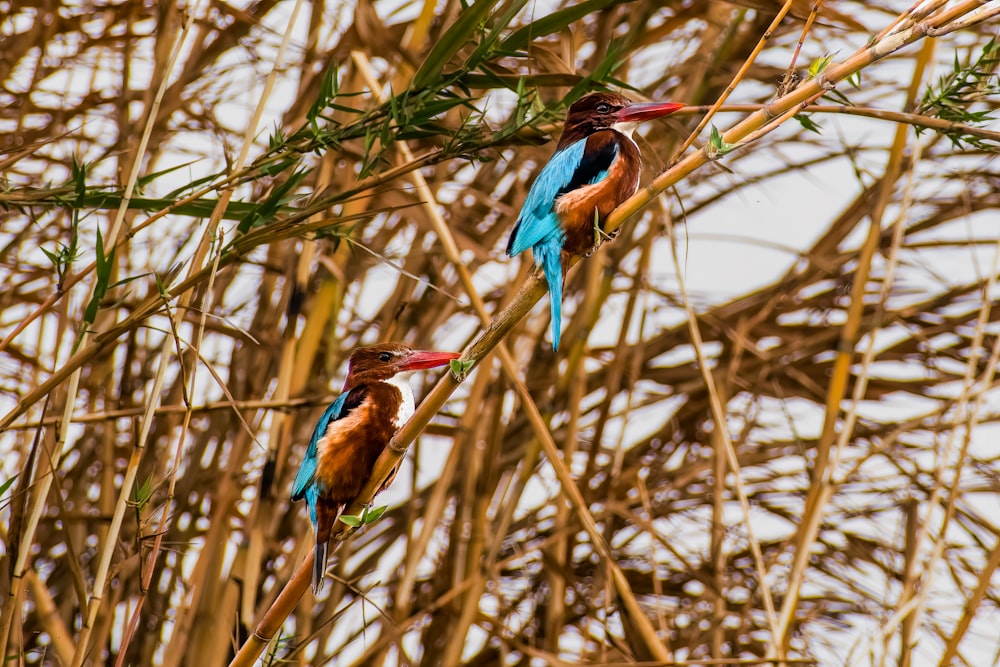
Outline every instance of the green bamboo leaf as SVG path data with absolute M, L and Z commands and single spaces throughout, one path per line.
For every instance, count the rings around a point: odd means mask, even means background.
M 1 483 L 0 484 L 0 497 L 10 488 L 17 478 L 19 474 L 14 474 L 14 475 Z
M 266 165 L 261 168 L 261 173 L 265 175 L 273 177 L 282 174 L 290 168 L 298 167 L 302 161 L 298 158 L 290 158 L 288 159 L 282 160 Z
M 807 130 L 818 134 L 822 134 L 820 126 L 814 122 L 810 116 L 803 114 L 798 114 L 793 117 L 802 125 L 802 127 Z
M 111 285 L 112 288 L 123 286 L 128 284 L 138 279 L 151 275 L 152 274 L 148 272 L 133 276 L 129 276 L 124 278 L 117 281 Z
M 102 235 L 98 227 L 96 239 L 96 264 L 95 271 L 96 281 L 93 294 L 84 312 L 84 324 L 89 325 L 94 323 L 100 302 L 104 297 L 109 286 L 111 271 L 113 267 L 114 249 L 105 257 Z
M 514 0 L 502 14 L 496 15 L 490 23 L 489 32 L 480 42 L 476 48 L 466 61 L 466 70 L 471 70 L 478 67 L 494 49 L 503 32 L 516 17 L 527 3 L 527 0 Z
M 833 99 L 845 106 L 855 106 L 846 95 L 841 92 L 837 89 L 832 89 L 825 92 L 825 97 Z
M 465 97 L 453 96 L 441 98 L 428 102 L 413 112 L 409 119 L 409 124 L 419 125 L 427 122 L 459 106 L 465 106 L 474 111 L 476 111 L 471 99 Z
M 376 521 L 384 514 L 388 507 L 387 505 L 371 509 L 366 509 L 363 516 L 364 524 L 367 525 L 374 523 Z
M 389 116 L 397 126 L 405 126 L 407 121 L 404 114 L 405 102 L 402 105 L 398 95 L 397 97 L 390 88 L 388 102 Z
M 354 515 L 341 515 L 338 520 L 349 526 L 353 527 L 357 527 L 361 526 L 362 522 L 361 517 Z
M 521 51 L 534 39 L 561 31 L 573 23 L 592 13 L 606 8 L 614 4 L 620 4 L 614 0 L 584 0 L 586 1 L 559 10 L 532 22 L 518 29 L 499 44 L 499 50 L 504 53 L 511 54 Z
M 179 206 L 175 206 L 178 193 L 172 193 L 163 197 L 155 198 L 134 197 L 128 201 L 128 209 L 151 212 L 159 211 L 170 208 L 173 214 L 197 217 L 208 217 L 218 203 L 218 199 L 198 199 Z M 122 193 L 100 190 L 90 190 L 79 201 L 69 200 L 54 196 L 51 200 L 38 200 L 39 204 L 55 202 L 75 210 L 116 210 L 122 201 Z M 241 220 L 259 204 L 252 202 L 231 201 L 223 214 L 223 218 L 229 220 Z M 71 236 L 70 250 L 75 255 L 73 237 Z M 192 189 L 186 186 L 182 190 Z
M 459 13 L 459 17 L 444 33 L 431 50 L 414 75 L 411 88 L 417 90 L 424 88 L 440 77 L 443 68 L 467 42 L 475 40 L 476 31 L 498 0 L 478 0 Z
M 339 71 L 339 63 L 332 61 L 323 76 L 317 98 L 306 114 L 306 119 L 311 126 L 315 127 L 315 121 L 320 114 L 336 96 L 339 88 L 339 83 L 338 79 Z
M 74 190 L 78 201 L 83 197 L 86 192 L 86 183 L 88 168 L 87 163 L 78 163 L 74 154 L 72 158 L 71 169 L 71 181 L 74 186 Z
M 160 170 L 156 172 L 142 176 L 137 181 L 137 186 L 140 190 L 144 187 L 158 178 L 187 167 L 200 161 L 200 159 L 196 159 Z
M 364 113 L 363 111 L 357 108 L 335 103 L 330 103 L 327 108 L 338 111 L 355 115 L 360 115 Z M 347 97 L 347 94 L 342 94 L 341 97 Z
M 243 234 L 252 228 L 270 221 L 280 212 L 293 197 L 287 197 L 288 193 L 294 190 L 312 169 L 301 169 L 296 171 L 285 181 L 274 188 L 270 195 L 262 202 L 258 204 L 243 218 L 237 227 L 238 233 Z
M 175 200 L 179 198 L 185 193 L 192 192 L 217 179 L 220 176 L 217 174 L 212 174 L 199 178 L 186 183 L 182 186 L 164 195 L 164 199 L 169 200 Z
M 50 251 L 43 247 L 38 247 L 46 256 L 57 268 L 61 267 L 62 263 L 61 256 L 63 251 L 61 250 L 57 253 Z
M 96 230 L 96 271 L 99 278 L 107 278 L 110 267 L 110 257 L 104 254 L 103 238 L 101 233 L 100 226 Z

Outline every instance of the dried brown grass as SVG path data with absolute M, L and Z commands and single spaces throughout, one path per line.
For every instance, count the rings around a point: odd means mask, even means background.
M 508 5 L 457 32 L 465 11 L 460 3 L 334 6 L 263 2 L 244 8 L 216 3 L 188 14 L 178 5 L 2 5 L 3 165 L 0 325 L 3 478 L 2 640 L 10 664 L 222 665 L 263 654 L 265 664 L 560 664 L 677 664 L 996 664 L 998 537 L 995 372 L 1000 346 L 992 305 L 998 273 L 996 127 L 939 117 L 918 102 L 958 56 L 963 63 L 996 33 L 996 7 L 925 1 L 915 21 L 907 3 L 840 2 L 787 2 L 582 4 L 567 28 L 546 33 L 546 16 L 529 4 L 504 33 L 524 40 L 453 80 Z M 540 114 L 510 125 L 511 92 L 523 74 L 525 94 L 556 102 L 585 75 L 637 84 L 646 96 L 692 104 L 689 113 L 641 130 L 650 185 L 612 219 L 623 231 L 569 274 L 564 349 L 554 356 L 545 341 L 547 308 L 529 308 L 544 292 L 524 260 L 508 261 L 501 248 L 560 116 Z M 383 519 L 338 546 L 333 589 L 321 599 L 300 598 L 294 573 L 312 550 L 304 508 L 288 503 L 288 489 L 312 425 L 342 378 L 344 360 L 356 345 L 389 339 L 466 350 L 476 367 L 462 384 L 443 377 L 420 416 L 442 411 L 414 444 Z M 489 126 L 470 127 L 463 105 L 387 134 L 355 115 L 407 90 L 414 80 L 470 95 L 490 109 Z M 334 145 L 295 143 L 333 62 L 341 95 L 321 127 L 362 129 Z M 799 43 L 798 75 L 822 54 L 837 52 L 826 71 L 776 95 Z M 704 117 L 736 151 L 690 133 Z M 824 129 L 818 136 L 789 119 L 813 102 L 811 119 Z M 280 126 L 287 150 L 267 152 L 271 121 Z M 816 98 L 834 83 L 857 107 Z M 972 111 L 996 108 L 996 96 L 964 101 Z M 95 261 L 98 231 L 114 261 Z M 859 22 L 883 38 L 870 50 Z M 769 274 L 743 264 L 774 257 Z M 602 69 L 611 43 L 619 50 L 613 69 Z M 813 180 L 816 204 L 796 194 Z M 243 231 L 232 221 L 261 215 Z

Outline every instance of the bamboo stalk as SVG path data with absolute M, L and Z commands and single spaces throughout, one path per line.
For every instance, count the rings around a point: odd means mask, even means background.
M 772 642 L 767 653 L 781 664 L 785 662 L 785 654 L 770 586 L 767 580 L 767 566 L 752 526 L 750 505 L 743 484 L 737 454 L 729 434 L 725 409 L 705 354 L 696 314 L 687 293 L 683 276 L 684 271 L 677 254 L 672 225 L 668 224 L 674 265 L 676 269 L 679 290 L 687 315 L 691 339 L 710 399 L 711 413 L 715 426 L 715 431 L 722 442 L 718 449 L 725 457 L 729 468 L 733 473 L 734 488 L 742 510 L 747 539 L 754 563 Z
M 0 615 L 0 654 L 5 656 L 12 615 L 16 612 L 16 603 L 27 565 L 27 560 L 41 514 L 44 509 L 49 490 L 55 477 L 54 473 L 45 477 L 40 481 L 41 488 L 31 512 L 25 532 L 21 537 L 18 560 L 14 565 L 11 593 Z M 69 426 L 74 408 L 80 380 L 80 368 L 76 367 L 70 376 L 65 402 L 63 419 L 57 440 L 57 459 L 66 446 Z M 129 199 L 136 186 L 141 166 L 141 159 L 135 159 L 121 204 L 107 236 L 109 246 L 114 247 L 120 232 Z M 150 114 L 137 150 L 138 155 L 144 155 L 156 113 Z M 83 632 L 78 642 L 73 662 L 79 665 L 88 642 L 88 624 L 85 623 Z M 168 72 L 172 70 L 190 25 L 190 20 L 175 43 L 168 65 Z M 74 347 L 86 347 L 89 336 L 85 330 Z M 154 101 L 154 108 L 159 105 L 165 91 L 165 86 L 161 86 Z M 99 591 L 98 585 L 103 585 L 99 568 L 94 590 Z M 89 607 L 96 612 L 93 597 Z M 92 622 L 92 614 L 88 609 L 88 619 Z
M 859 255 L 846 322 L 841 330 L 837 348 L 837 355 L 828 388 L 823 429 L 817 445 L 817 452 L 812 474 L 813 484 L 806 499 L 802 521 L 795 540 L 796 546 L 787 592 L 781 610 L 779 635 L 784 641 L 791 629 L 791 622 L 798 600 L 810 552 L 820 529 L 824 507 L 832 492 L 828 486 L 831 472 L 828 468 L 830 449 L 838 435 L 837 427 L 841 401 L 845 394 L 855 347 L 860 335 L 860 327 L 871 264 L 881 236 L 881 220 L 896 180 L 901 172 L 908 131 L 907 126 L 899 126 L 890 150 L 886 172 L 871 211 L 868 233 Z M 933 41 L 928 39 L 925 43 L 910 83 L 907 99 L 910 103 L 914 100 L 933 51 Z M 856 380 L 856 388 L 864 391 L 864 375 Z M 846 426 L 840 430 L 844 437 L 839 441 L 845 444 L 849 430 Z M 869 349 L 874 353 L 872 340 Z M 861 393 L 854 405 L 862 398 Z
M 786 0 L 778 11 L 773 20 L 733 78 L 725 89 L 707 111 L 702 119 L 677 151 L 678 156 L 683 154 L 694 142 L 743 79 L 749 69 L 768 42 L 792 6 L 794 0 Z M 819 8 L 814 6 L 814 11 Z
M 660 642 L 689 661 L 766 656 L 770 642 L 755 562 L 740 524 L 704 365 L 717 385 L 774 594 L 785 595 L 822 412 L 870 204 L 850 191 L 850 173 L 871 192 L 893 187 L 875 249 L 856 344 L 816 513 L 820 520 L 785 645 L 786 658 L 876 665 L 980 658 L 992 580 L 981 571 L 995 552 L 987 518 L 977 508 L 996 458 L 981 439 L 998 416 L 983 400 L 999 383 L 990 371 L 996 311 L 982 312 L 993 234 L 996 129 L 973 118 L 992 109 L 991 3 L 921 1 L 865 48 L 936 36 L 941 77 L 924 77 L 919 110 L 885 111 L 907 91 L 897 74 L 920 56 L 909 46 L 836 86 L 855 103 L 813 96 L 773 114 L 789 64 L 819 56 L 829 35 L 863 46 L 868 30 L 827 2 L 820 8 L 798 0 L 724 105 L 716 105 L 785 0 L 764 17 L 746 4 L 568 5 L 549 15 L 496 4 L 473 26 L 457 4 L 416 3 L 409 12 L 365 5 L 355 14 L 313 8 L 291 71 L 267 109 L 281 127 L 254 137 L 260 157 L 235 171 L 240 138 L 231 110 L 255 105 L 294 5 L 265 0 L 249 12 L 221 4 L 197 23 L 173 75 L 164 67 L 185 16 L 179 4 L 131 4 L 87 17 L 57 3 L 58 19 L 14 5 L 6 70 L 10 136 L 4 138 L 0 267 L 9 289 L 0 292 L 6 463 L 0 476 L 0 513 L 11 517 L 0 538 L 13 562 L 44 477 L 52 477 L 25 571 L 45 588 L 37 602 L 28 584 L 5 617 L 8 660 L 58 660 L 78 650 L 82 609 L 106 544 L 115 545 L 86 660 L 220 665 L 264 616 L 310 548 L 302 513 L 282 495 L 301 448 L 297 438 L 350 349 L 376 340 L 446 336 L 478 345 L 491 325 L 465 294 L 474 290 L 490 316 L 515 308 L 532 263 L 507 261 L 501 243 L 549 146 L 531 146 L 560 130 L 552 108 L 535 117 L 525 101 L 558 101 L 570 87 L 637 85 L 650 95 L 698 103 L 665 123 L 689 131 L 710 108 L 720 129 L 769 110 L 730 147 L 708 140 L 705 161 L 658 207 L 566 281 L 566 348 L 556 357 L 547 351 L 547 312 L 531 303 L 508 333 L 518 388 L 502 365 L 454 392 L 415 450 L 408 501 L 339 549 L 330 596 L 304 597 L 276 627 L 259 661 L 295 664 L 441 661 L 446 646 L 464 662 L 569 661 L 609 664 L 652 657 L 591 537 L 582 531 L 541 446 L 549 437 Z M 136 477 L 150 502 L 129 502 L 115 540 L 111 528 L 128 459 L 165 340 L 173 349 Z M 110 232 L 160 80 L 171 80 L 142 160 L 144 192 L 127 199 L 110 274 L 93 259 L 95 226 Z M 687 274 L 702 350 L 695 354 L 660 222 L 665 212 L 691 229 Z M 221 190 L 234 190 L 221 227 L 244 228 L 184 276 Z M 889 122 L 927 128 L 901 162 L 897 179 L 885 173 Z M 84 302 L 108 278 L 111 283 L 82 348 L 70 350 Z M 654 170 L 676 152 L 672 134 L 653 129 L 637 139 Z M 377 106 L 349 53 L 364 50 L 388 94 Z M 430 207 L 439 210 L 475 290 L 441 249 Z M 801 86 L 820 83 L 852 56 L 850 47 Z M 67 432 L 64 399 L 75 372 L 81 373 Z M 845 617 L 878 624 L 873 634 L 835 623 Z M 822 136 L 787 120 L 810 113 Z M 7 598 L 11 572 L 0 567 L 0 589 Z M 416 170 L 432 196 L 413 190 Z M 524 391 L 541 418 L 529 421 Z
M 957 655 L 959 645 L 966 634 L 971 623 L 975 618 L 976 610 L 988 593 L 991 583 L 991 578 L 1000 566 L 1000 543 L 992 549 L 980 573 L 976 587 L 967 600 L 959 621 L 951 634 L 947 639 L 945 649 L 938 663 L 940 667 L 945 667 L 951 664 Z

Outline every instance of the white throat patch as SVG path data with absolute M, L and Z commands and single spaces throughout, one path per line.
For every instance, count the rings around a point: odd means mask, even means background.
M 401 400 L 395 420 L 394 427 L 398 430 L 415 412 L 414 397 L 409 382 L 410 372 L 405 372 L 397 374 L 384 382 L 397 388 L 401 394 Z
M 611 128 L 619 132 L 629 138 L 631 138 L 638 124 L 637 122 L 623 122 L 612 123 Z

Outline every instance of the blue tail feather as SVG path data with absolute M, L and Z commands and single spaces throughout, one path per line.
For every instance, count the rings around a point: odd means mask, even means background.
M 534 246 L 533 250 L 536 263 L 541 266 L 550 292 L 551 329 L 553 350 L 558 350 L 561 331 L 561 305 L 563 290 L 563 274 L 561 258 L 562 248 L 561 240 L 557 238 L 551 238 Z

